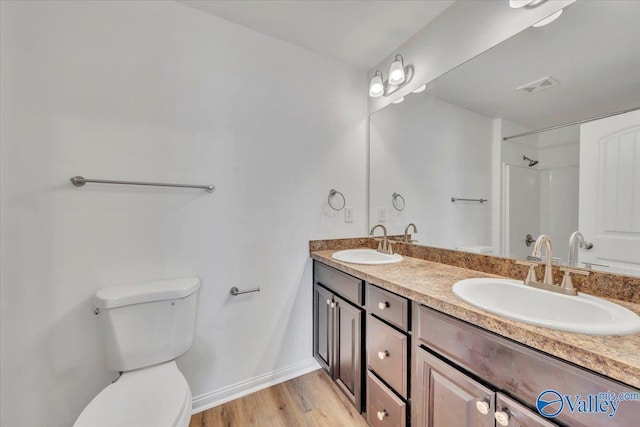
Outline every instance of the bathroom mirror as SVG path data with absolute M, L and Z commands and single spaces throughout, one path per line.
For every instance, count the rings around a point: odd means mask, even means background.
M 523 259 L 532 252 L 531 240 L 542 234 L 551 235 L 557 264 L 568 264 L 570 235 L 579 229 L 593 248 L 580 247 L 576 266 L 640 276 L 640 110 L 590 122 L 564 125 L 640 108 L 640 2 L 616 1 L 582 1 L 568 6 L 558 20 L 544 27 L 528 29 L 429 83 L 425 91 L 408 95 L 402 103 L 390 105 L 370 115 L 370 224 L 384 223 L 391 234 L 401 234 L 411 221 L 418 226 L 417 244 Z

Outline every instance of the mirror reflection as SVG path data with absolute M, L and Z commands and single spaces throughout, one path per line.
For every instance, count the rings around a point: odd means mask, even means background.
M 401 234 L 411 221 L 418 226 L 417 244 L 511 257 L 522 259 L 531 254 L 533 240 L 542 233 L 551 236 L 557 263 L 640 276 L 640 109 L 640 33 L 640 2 L 589 1 L 573 3 L 557 21 L 542 28 L 530 28 L 430 83 L 425 92 L 408 95 L 403 103 L 391 105 L 370 115 L 370 224 L 384 223 L 391 234 Z M 571 258 L 569 244 L 573 235 L 574 254 Z

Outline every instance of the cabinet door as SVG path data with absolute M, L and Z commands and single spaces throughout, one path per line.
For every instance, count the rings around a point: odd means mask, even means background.
M 334 332 L 335 336 L 334 340 L 335 348 L 334 377 L 337 384 L 347 395 L 357 409 L 361 412 L 361 393 L 363 377 L 362 374 L 362 342 L 363 310 L 352 305 L 339 297 L 333 296 L 336 302 L 335 307 L 335 321 Z
M 494 427 L 495 393 L 481 384 L 422 349 L 417 349 L 416 354 L 416 369 L 413 384 L 414 401 L 413 414 L 413 426 L 438 427 L 464 426 L 471 427 Z
M 332 369 L 333 361 L 333 309 L 332 305 L 335 305 L 333 293 L 320 286 L 314 284 L 313 312 L 314 310 L 313 334 L 314 344 L 313 353 L 315 358 L 326 372 L 333 378 L 333 373 Z
M 551 422 L 523 405 L 498 392 L 496 403 L 496 426 L 501 427 L 553 427 L 558 425 Z

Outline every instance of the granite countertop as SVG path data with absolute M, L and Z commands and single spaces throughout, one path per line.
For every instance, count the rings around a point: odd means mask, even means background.
M 503 277 L 495 275 L 404 256 L 404 261 L 396 264 L 376 265 L 365 265 L 344 263 L 331 258 L 334 250 L 311 251 L 312 258 L 354 276 L 442 312 L 523 344 L 640 389 L 640 333 L 624 336 L 595 336 L 558 331 L 514 321 L 486 312 L 460 300 L 452 292 L 452 285 L 461 279 L 484 277 Z M 618 301 L 613 301 L 640 315 L 640 304 Z

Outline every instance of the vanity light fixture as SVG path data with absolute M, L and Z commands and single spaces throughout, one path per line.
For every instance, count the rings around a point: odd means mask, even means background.
M 412 91 L 412 93 L 420 93 L 424 91 L 425 89 L 426 91 L 426 84 L 423 85 Z
M 405 97 L 404 96 L 394 101 L 391 102 L 394 104 L 398 104 L 404 101 Z
M 389 75 L 389 84 L 394 85 L 399 85 L 405 82 L 405 73 L 403 61 L 403 57 L 399 54 L 397 54 L 394 60 L 391 65 Z
M 510 0 L 509 4 L 511 8 L 520 8 L 524 7 L 529 8 L 534 8 L 545 2 L 547 0 Z
M 561 9 L 551 15 L 532 25 L 532 26 L 537 28 L 540 27 L 547 25 L 554 21 L 562 14 L 563 10 L 564 9 Z
M 384 93 L 384 88 L 382 72 L 379 70 L 377 70 L 371 80 L 370 84 L 369 95 L 374 98 L 382 96 Z
M 415 72 L 411 64 L 405 67 L 402 55 L 397 54 L 391 65 L 389 73 L 389 77 L 387 81 L 384 80 L 383 73 L 378 69 L 371 79 L 369 89 L 369 95 L 374 98 L 391 95 L 411 81 Z

